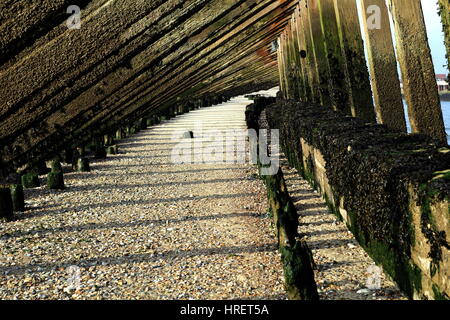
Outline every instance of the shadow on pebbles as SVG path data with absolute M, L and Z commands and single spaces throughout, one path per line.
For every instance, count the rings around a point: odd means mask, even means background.
M 52 191 L 42 187 L 25 191 L 27 212 L 18 215 L 17 221 L 0 224 L 0 299 L 285 299 L 282 268 L 267 209 L 264 185 L 256 177 L 256 168 L 252 165 L 213 162 L 209 164 L 174 164 L 171 160 L 172 149 L 183 140 L 178 135 L 187 130 L 194 130 L 195 141 L 204 140 L 209 129 L 245 128 L 244 110 L 250 100 L 237 98 L 224 104 L 191 112 L 150 128 L 119 142 L 120 154 L 101 160 L 92 160 L 90 173 L 69 172 L 65 174 L 66 190 Z M 196 132 L 195 124 L 203 126 L 204 132 Z M 203 154 L 205 149 L 198 149 L 196 153 Z
M 393 282 L 375 265 L 373 261 L 357 242 L 352 234 L 347 228 L 343 222 L 339 221 L 335 215 L 331 213 L 323 199 L 305 180 L 301 179 L 297 171 L 289 166 L 286 159 L 282 159 L 282 165 L 288 189 L 299 214 L 299 233 L 308 244 L 312 251 L 317 268 L 315 275 L 320 298 L 326 300 L 402 300 L 406 299 Z
M 208 130 L 245 128 L 244 107 L 251 102 L 241 97 L 220 105 L 191 112 L 143 131 L 119 142 L 120 153 L 103 160 L 93 160 L 90 173 L 71 172 L 67 166 L 65 175 L 66 189 L 62 191 L 51 191 L 41 187 L 25 191 L 27 212 L 18 214 L 17 221 L 0 224 L 0 299 L 285 299 L 282 268 L 271 221 L 267 214 L 266 192 L 262 181 L 256 178 L 256 169 L 253 165 L 212 162 L 208 164 L 176 164 L 171 161 L 174 148 L 181 143 L 205 141 L 214 137 Z M 328 212 L 322 199 L 291 170 L 285 169 L 287 182 L 298 207 L 301 223 L 300 230 L 312 248 L 319 270 L 315 273 L 322 299 L 394 299 L 402 297 L 391 282 L 383 278 L 381 290 L 364 292 L 367 269 L 373 263 L 342 225 Z M 193 131 L 194 139 L 182 140 L 182 132 Z M 205 147 L 194 151 L 200 158 L 205 152 Z

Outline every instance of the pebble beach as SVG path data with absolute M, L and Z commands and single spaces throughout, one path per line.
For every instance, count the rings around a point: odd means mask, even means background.
M 42 187 L 25 190 L 27 211 L 19 214 L 15 222 L 0 224 L 0 299 L 149 299 L 153 300 L 172 299 L 287 299 L 284 289 L 283 269 L 277 248 L 272 221 L 268 213 L 265 186 L 258 177 L 256 166 L 250 163 L 231 164 L 218 162 L 177 164 L 173 162 L 173 149 L 176 144 L 191 143 L 182 137 L 183 133 L 192 130 L 194 137 L 206 141 L 212 137 L 207 133 L 212 130 L 245 129 L 245 107 L 252 101 L 239 97 L 220 105 L 193 111 L 164 122 L 118 142 L 120 153 L 103 160 L 92 160 L 90 173 L 72 172 L 68 166 L 64 166 L 66 189 L 61 191 L 48 190 L 45 186 L 45 176 L 40 176 Z M 283 165 L 289 190 L 296 204 L 300 218 L 300 233 L 311 246 L 317 266 L 316 279 L 321 299 L 403 299 L 391 281 L 383 278 L 383 287 L 375 292 L 365 290 L 364 284 L 367 277 L 367 268 L 373 263 L 340 222 L 329 213 L 322 198 L 283 161 Z M 199 123 L 203 131 L 198 131 Z

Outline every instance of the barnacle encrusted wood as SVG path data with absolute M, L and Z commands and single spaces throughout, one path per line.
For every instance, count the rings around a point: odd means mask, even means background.
M 422 135 L 409 135 L 389 129 L 381 125 L 370 124 L 318 105 L 279 100 L 277 104 L 268 108 L 266 112 L 271 128 L 279 128 L 281 143 L 290 162 L 308 180 L 320 190 L 335 214 L 345 221 L 357 239 L 375 261 L 379 263 L 409 297 L 436 299 L 450 297 L 450 246 L 448 236 L 450 232 L 449 192 L 450 188 L 449 172 L 450 162 L 450 150 L 439 142 Z
M 81 12 L 80 29 L 68 28 L 67 20 L 70 16 L 67 12 L 71 3 L 62 0 L 33 2 L 19 0 L 10 5 L 0 4 L 1 33 L 0 48 L 0 130 L 0 149 L 3 171 L 12 172 L 22 165 L 40 159 L 47 160 L 67 148 L 90 143 L 93 137 L 112 132 L 178 104 L 178 111 L 186 110 L 186 105 L 200 99 L 209 103 L 241 93 L 276 86 L 278 79 L 276 57 L 270 45 L 285 25 L 295 5 L 296 1 L 244 0 L 223 0 L 116 1 L 94 0 L 77 2 Z

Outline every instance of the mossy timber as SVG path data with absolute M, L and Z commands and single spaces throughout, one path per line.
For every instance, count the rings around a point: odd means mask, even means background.
M 63 174 L 63 172 L 61 171 L 53 171 L 49 173 L 48 172 L 47 181 L 47 187 L 52 190 L 61 190 L 65 189 Z
M 23 186 L 20 184 L 14 184 L 10 186 L 11 194 L 13 209 L 16 212 L 21 212 L 25 211 L 25 207 L 24 194 Z
M 244 93 L 276 86 L 278 80 L 276 58 L 270 48 L 277 35 L 285 26 L 297 2 L 292 0 L 275 3 L 270 0 L 236 0 L 224 2 L 220 0 L 156 1 L 137 3 L 130 0 L 104 7 L 101 0 L 82 1 L 79 5 L 85 16 L 93 16 L 83 24 L 83 32 L 74 32 L 66 27 L 64 19 L 66 1 L 44 0 L 38 14 L 31 3 L 22 1 L 19 15 L 12 9 L 4 8 L 5 25 L 0 30 L 4 36 L 0 47 L 1 59 L 0 66 L 2 83 L 9 83 L 0 90 L 0 100 L 6 103 L 1 113 L 0 140 L 3 169 L 9 173 L 31 160 L 47 160 L 68 146 L 90 144 L 93 137 L 108 134 L 126 126 L 135 126 L 134 132 L 146 126 L 145 118 L 160 114 L 170 109 L 171 116 L 186 111 L 199 101 L 201 106 Z M 58 19 L 51 19 L 59 9 Z M 83 63 L 78 63 L 83 56 Z
M 40 183 L 38 174 L 33 172 L 29 172 L 31 173 L 26 173 L 22 175 L 21 180 L 21 182 L 24 188 L 35 188 L 40 186 Z
M 299 218 L 293 202 L 289 195 L 281 168 L 280 167 L 275 175 L 264 175 L 260 173 L 263 166 L 258 158 L 260 177 L 264 182 L 266 186 L 269 211 L 274 221 L 275 234 L 278 242 L 278 246 L 283 264 L 286 291 L 290 300 L 319 300 L 316 282 L 315 282 L 313 269 L 315 265 L 312 254 L 306 242 L 299 239 L 298 228 L 299 224 L 298 220 Z M 254 96 L 255 103 L 246 107 L 246 121 L 248 128 L 259 132 L 260 127 L 257 121 L 262 111 L 266 106 L 275 101 L 274 98 L 267 98 Z
M 90 172 L 89 158 L 84 157 L 77 159 L 76 169 L 77 171 L 82 172 Z
M 13 212 L 13 205 L 10 188 L 0 187 L 0 220 L 12 221 L 14 217 Z

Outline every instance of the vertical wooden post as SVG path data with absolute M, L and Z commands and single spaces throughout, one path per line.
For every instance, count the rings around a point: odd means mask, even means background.
M 446 144 L 447 140 L 436 80 L 433 63 L 427 37 L 425 24 L 420 0 L 388 0 L 393 18 L 395 27 L 395 34 L 397 51 L 402 74 L 404 95 L 408 105 L 409 116 L 413 132 L 417 132 L 426 134 Z
M 314 44 L 312 38 L 309 13 L 307 6 L 307 1 L 305 0 L 299 2 L 300 17 L 299 21 L 304 38 L 304 48 L 303 46 L 307 68 L 307 73 L 310 84 L 311 90 L 311 101 L 318 103 L 322 103 L 320 90 L 318 69 L 316 61 L 316 57 L 314 51 Z
M 318 0 L 322 30 L 325 41 L 325 50 L 330 70 L 329 86 L 332 100 L 333 108 L 340 110 L 349 115 L 353 112 L 351 112 L 353 104 L 350 92 L 349 76 L 347 68 L 340 44 L 339 32 L 333 0 Z
M 285 75 L 286 91 L 286 98 L 291 98 L 291 89 L 290 85 L 289 68 L 289 62 L 287 56 L 287 42 L 286 31 L 284 31 L 283 34 L 283 62 Z
M 289 100 L 290 96 L 289 80 L 288 73 L 288 67 L 286 59 L 286 39 L 285 32 L 283 32 L 280 37 L 281 41 L 281 56 L 283 68 L 284 84 L 284 97 Z
M 291 18 L 287 27 L 288 37 L 287 42 L 289 50 L 289 64 L 291 72 L 291 77 L 293 92 L 293 98 L 298 101 L 302 95 L 301 93 L 303 89 L 302 84 L 302 80 L 300 77 L 300 67 L 297 50 L 296 41 L 293 41 L 294 37 L 293 19 Z
M 299 12 L 297 7 L 293 14 L 292 21 L 293 38 L 292 40 L 294 44 L 296 56 L 296 61 L 298 65 L 299 80 L 301 81 L 300 89 L 301 89 L 300 93 L 300 97 L 302 101 L 310 101 L 310 88 L 307 75 L 306 69 L 306 65 L 305 60 L 302 59 L 300 53 L 301 50 L 300 37 L 302 37 L 302 30 L 299 29 Z
M 303 78 L 304 92 L 304 97 L 305 101 L 312 101 L 312 92 L 311 85 L 312 87 L 311 79 L 309 73 L 309 64 L 306 58 L 306 50 L 305 31 L 302 25 L 301 21 L 300 10 L 300 6 L 297 6 L 294 14 L 295 18 L 295 25 L 296 33 L 295 38 L 296 38 L 299 55 L 299 59 L 301 64 L 301 70 Z
M 341 46 L 347 67 L 352 100 L 352 115 L 363 119 L 369 122 L 376 122 L 376 116 L 374 108 L 370 83 L 370 79 L 366 63 L 364 48 L 356 3 L 356 0 L 334 0 L 334 4 L 339 32 Z
M 284 77 L 283 72 L 284 74 L 281 55 L 282 57 L 281 48 L 281 40 L 280 35 L 277 40 L 278 47 L 277 50 L 277 57 L 279 74 L 280 82 L 280 90 L 283 94 L 284 97 Z
M 288 88 L 287 84 L 286 67 L 284 56 L 284 32 L 282 32 L 280 36 L 280 47 L 281 59 L 281 63 L 283 66 L 283 95 L 286 100 L 288 97 Z
M 309 11 L 309 15 L 310 21 L 312 43 L 313 43 L 314 54 L 316 58 L 317 70 L 319 78 L 319 86 L 322 106 L 332 107 L 332 101 L 330 95 L 329 85 L 330 71 L 328 64 L 328 61 L 326 53 L 325 42 L 323 35 L 321 24 L 319 5 L 318 0 L 308 0 L 307 7 Z
M 24 212 L 25 210 L 25 206 L 24 195 L 23 186 L 20 184 L 11 184 L 10 187 L 11 194 L 13 207 L 13 211 L 20 212 Z
M 280 81 L 280 90 L 283 96 L 284 96 L 284 79 L 283 70 L 282 59 L 281 40 L 281 35 L 279 35 L 277 41 L 278 41 L 277 56 L 279 73 Z
M 403 105 L 399 78 L 397 70 L 397 63 L 393 45 L 389 19 L 389 14 L 386 5 L 385 0 L 360 0 L 362 11 L 365 36 L 367 45 L 372 86 L 378 120 L 382 123 L 391 128 L 406 132 L 406 123 Z
M 298 85 L 296 77 L 295 67 L 294 56 L 292 45 L 292 42 L 290 41 L 291 35 L 291 27 L 289 22 L 285 29 L 286 31 L 286 62 L 288 69 L 288 76 L 289 86 L 290 98 L 293 99 L 298 99 Z
M 11 194 L 11 190 L 9 188 L 2 186 L 0 186 L 0 220 L 4 220 L 9 221 L 13 220 L 14 215 L 13 212 L 13 206 Z
M 450 1 L 448 0 L 438 0 L 439 4 L 441 20 L 442 20 L 444 34 L 445 36 L 445 43 L 447 54 L 448 64 L 447 66 L 450 71 Z

